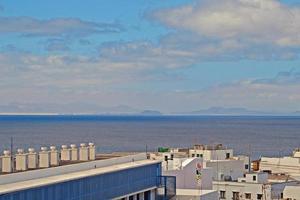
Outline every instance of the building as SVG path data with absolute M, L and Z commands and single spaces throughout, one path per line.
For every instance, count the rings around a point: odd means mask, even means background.
M 96 160 L 83 162 L 71 163 L 67 163 L 59 166 L 14 173 L 4 174 L 0 174 L 0 200 L 87 200 L 85 199 L 94 200 L 118 199 L 127 200 L 161 200 L 170 199 L 176 195 L 176 177 L 162 177 L 161 162 L 147 159 L 146 153 L 141 153 L 124 156 L 111 156 L 101 157 L 97 156 Z
M 293 186 L 286 186 L 283 191 L 283 199 L 286 200 L 300 200 L 300 185 L 295 185 Z
M 243 199 L 248 200 L 254 199 L 261 200 L 275 200 L 282 199 L 284 190 L 286 186 L 298 184 L 296 181 L 287 179 L 287 176 L 279 175 L 269 175 L 268 173 L 260 172 L 254 172 L 252 173 L 248 173 L 243 177 L 238 179 L 238 181 L 213 181 L 213 189 L 219 192 L 220 199 L 229 200 L 239 200 Z
M 281 173 L 288 174 L 295 177 L 299 177 L 300 175 L 300 149 L 297 149 L 294 151 L 292 156 L 278 157 L 279 158 L 273 157 L 262 157 L 259 164 L 259 170 L 261 171 L 265 171 L 271 173 Z
M 207 145 L 197 144 L 199 145 L 194 145 L 194 147 L 190 149 L 189 150 L 189 157 L 199 157 L 204 159 L 205 160 L 224 160 L 229 159 L 233 157 L 233 149 L 229 149 L 225 148 L 222 144 L 212 145 Z

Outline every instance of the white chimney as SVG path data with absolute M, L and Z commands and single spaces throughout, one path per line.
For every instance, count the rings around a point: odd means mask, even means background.
M 5 173 L 11 173 L 12 171 L 12 166 L 11 155 L 10 151 L 6 150 L 3 152 L 3 156 L 1 156 L 2 160 L 2 172 Z
M 28 151 L 28 169 L 36 169 L 37 167 L 37 153 L 36 153 L 34 148 L 29 148 Z
M 59 154 L 55 146 L 50 146 L 50 165 L 53 166 L 58 166 L 59 164 Z
M 61 160 L 64 161 L 70 161 L 71 159 L 70 149 L 68 149 L 67 145 L 62 145 L 61 154 Z
M 89 143 L 89 159 L 91 160 L 95 160 L 96 158 L 96 148 L 94 144 L 95 143 Z
M 79 156 L 79 160 L 82 161 L 88 161 L 89 159 L 89 153 L 88 148 L 85 143 L 81 143 L 80 145 Z
M 50 158 L 49 153 L 47 147 L 41 147 L 41 151 L 39 153 L 39 167 L 42 168 L 49 168 L 50 166 Z
M 27 169 L 27 154 L 23 152 L 25 151 L 22 149 L 18 149 L 17 152 L 16 156 L 15 154 L 16 160 L 16 171 L 26 171 Z
M 73 161 L 77 161 L 78 159 L 78 150 L 76 145 L 74 144 L 72 144 L 70 145 L 71 149 L 71 160 Z

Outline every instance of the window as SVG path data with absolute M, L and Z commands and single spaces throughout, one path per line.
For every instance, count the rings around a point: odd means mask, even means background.
M 197 157 L 200 157 L 200 154 L 197 154 Z
M 245 166 L 246 171 L 247 170 L 249 169 L 249 165 L 247 163 Z
M 226 153 L 226 159 L 229 159 L 230 157 L 230 153 Z
M 226 195 L 225 191 L 220 191 L 220 198 L 222 199 L 226 199 L 225 195 Z
M 253 176 L 253 181 L 256 181 L 256 176 Z
M 257 200 L 262 200 L 262 194 L 257 194 Z
M 220 199 L 226 199 L 225 195 L 226 195 L 225 191 L 222 191 L 221 189 L 220 194 Z
M 245 199 L 251 199 L 251 193 L 245 193 Z
M 203 158 L 203 154 L 200 154 L 200 157 Z
M 239 200 L 239 192 L 233 192 L 233 198 L 231 199 L 235 200 Z
M 192 157 L 195 157 L 195 154 L 192 154 Z

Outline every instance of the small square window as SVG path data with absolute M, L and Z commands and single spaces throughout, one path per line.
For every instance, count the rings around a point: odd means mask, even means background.
M 262 194 L 257 194 L 257 200 L 261 200 L 262 198 Z
M 251 199 L 251 193 L 245 193 L 245 198 L 247 199 Z
M 246 171 L 247 170 L 249 169 L 249 165 L 247 163 L 245 166 Z
M 253 181 L 256 181 L 256 176 L 253 176 Z

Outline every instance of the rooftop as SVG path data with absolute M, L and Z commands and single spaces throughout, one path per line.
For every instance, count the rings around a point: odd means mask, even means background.
M 22 180 L 22 179 L 18 181 L 18 178 L 15 178 L 15 181 L 9 182 L 5 184 L 0 184 L 0 195 L 3 194 L 32 188 L 52 184 L 74 180 L 86 177 L 98 175 L 126 169 L 131 168 L 148 165 L 152 164 L 159 163 L 158 161 L 149 160 L 140 158 L 140 160 L 133 160 L 129 161 L 130 157 L 127 156 L 126 162 L 121 163 L 117 163 L 116 159 L 112 159 L 111 165 L 101 166 L 94 165 L 89 166 L 89 169 L 80 170 L 80 169 L 74 172 L 65 173 L 62 169 L 60 174 L 52 175 L 45 177 L 41 177 Z M 10 174 L 5 176 L 11 176 L 8 178 L 13 180 L 15 176 L 22 173 L 17 174 Z M 98 161 L 93 161 L 93 165 L 96 162 Z M 43 170 L 48 170 L 52 168 L 44 169 Z M 42 170 L 36 170 L 37 172 Z M 56 167 L 59 168 L 64 168 L 62 167 Z M 22 172 L 27 173 L 29 172 Z

